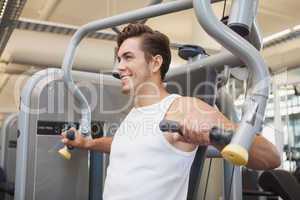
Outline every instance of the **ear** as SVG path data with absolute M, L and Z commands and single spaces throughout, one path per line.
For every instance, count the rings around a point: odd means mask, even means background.
M 163 62 L 163 59 L 161 55 L 155 55 L 154 57 L 153 55 L 152 62 L 152 72 L 154 73 L 159 72 Z

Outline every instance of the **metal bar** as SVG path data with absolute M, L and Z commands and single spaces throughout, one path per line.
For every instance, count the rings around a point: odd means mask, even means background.
M 248 161 L 248 151 L 256 133 L 257 127 L 261 127 L 269 91 L 269 82 L 270 84 L 268 69 L 263 59 L 255 48 L 240 36 L 220 22 L 213 13 L 209 0 L 198 1 L 200 0 L 194 0 L 194 6 L 197 18 L 199 22 L 207 33 L 217 40 L 224 47 L 242 60 L 252 72 L 252 83 L 257 84 L 250 89 L 250 94 L 245 104 L 247 107 L 245 115 L 243 117 L 242 122 L 232 140 L 230 144 L 225 147 L 222 152 L 223 157 L 238 165 L 245 165 Z M 252 109 L 256 107 L 258 109 Z
M 247 36 L 250 32 L 252 24 L 257 12 L 258 0 L 235 0 L 232 5 L 228 23 L 228 26 L 234 30 L 242 36 Z
M 118 27 L 113 27 L 111 28 L 116 34 L 120 34 L 121 32 Z
M 226 200 L 238 200 L 242 199 L 243 195 L 242 182 L 242 171 L 240 166 L 237 166 L 233 165 L 227 161 L 225 160 L 223 161 L 224 169 L 224 195 L 223 199 Z
M 191 0 L 181 0 L 179 1 L 170 2 L 162 4 L 154 5 L 111 17 L 97 21 L 92 22 L 85 25 L 78 29 L 71 39 L 68 47 L 66 51 L 62 66 L 64 73 L 64 82 L 68 88 L 79 102 L 81 106 L 81 114 L 82 114 L 80 126 L 80 130 L 82 134 L 89 134 L 90 131 L 91 113 L 88 103 L 86 99 L 78 88 L 75 84 L 72 78 L 71 73 L 72 67 L 74 60 L 77 47 L 82 39 L 89 33 L 99 30 L 116 26 L 127 23 L 144 19 L 158 16 L 166 14 L 180 11 L 192 8 L 193 5 Z M 214 0 L 211 2 L 216 2 L 220 0 Z
M 164 0 L 152 0 L 149 4 L 148 6 L 155 5 L 160 3 Z M 111 28 L 116 34 L 120 34 L 121 32 L 121 30 L 117 27 L 113 27 Z M 145 24 L 147 20 L 147 17 L 146 19 L 140 20 L 139 23 Z
M 102 173 L 103 169 L 103 153 L 94 151 L 90 151 L 90 160 L 89 179 L 89 186 L 90 184 L 89 191 L 89 200 L 102 200 L 103 188 L 103 183 L 101 179 L 103 175 Z
M 149 6 L 161 3 L 163 0 L 153 0 L 149 3 L 148 7 Z M 147 22 L 147 19 L 144 19 L 142 20 L 138 22 L 144 24 Z
M 52 33 L 64 35 L 72 35 L 80 28 L 72 25 L 57 23 L 35 20 L 24 18 L 18 18 L 20 19 L 16 21 L 16 28 L 18 29 L 25 30 L 29 30 L 33 31 L 42 32 Z M 88 35 L 85 37 L 96 39 L 100 39 L 104 40 L 115 41 L 117 38 L 117 34 L 101 31 L 97 31 L 92 34 L 93 35 Z M 173 49 L 179 49 L 177 48 L 181 46 L 184 44 L 174 43 L 170 43 L 170 48 Z
M 220 68 L 225 66 L 223 65 L 227 65 L 232 67 L 237 66 L 243 65 L 242 61 L 238 58 L 227 51 L 224 51 L 217 54 L 209 56 L 199 60 L 186 64 L 180 66 L 173 69 L 166 74 L 166 80 L 168 80 L 172 79 L 172 78 L 183 74 L 190 73 L 197 70 L 198 69 L 205 67 Z
M 263 47 L 263 43 L 262 36 L 257 23 L 256 19 L 254 19 L 251 30 L 250 34 L 249 34 L 247 39 L 256 49 L 260 51 Z

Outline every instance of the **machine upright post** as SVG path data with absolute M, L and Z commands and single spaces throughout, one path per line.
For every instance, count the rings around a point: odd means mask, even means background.
M 261 127 L 264 116 L 267 100 L 269 93 L 270 82 L 268 70 L 265 62 L 258 52 L 254 47 L 238 34 L 233 31 L 218 20 L 213 12 L 210 4 L 211 0 L 194 0 L 193 2 L 196 15 L 199 22 L 207 33 L 217 40 L 218 42 L 228 50 L 241 59 L 248 68 L 252 75 L 251 82 L 256 84 L 249 89 L 248 97 L 245 103 L 245 112 L 240 125 L 230 144 L 225 147 L 222 151 L 223 157 L 228 160 L 237 165 L 246 165 L 248 161 L 248 151 L 252 143 L 257 130 Z M 242 4 L 246 9 L 249 8 L 248 4 Z M 255 16 L 247 16 L 252 17 L 251 21 L 253 22 Z M 257 1 L 247 1 L 254 4 Z M 253 4 L 250 9 L 254 7 Z

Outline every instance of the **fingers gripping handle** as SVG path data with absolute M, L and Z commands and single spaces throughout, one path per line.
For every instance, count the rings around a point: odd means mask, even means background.
M 69 146 L 65 146 L 58 151 L 61 156 L 66 159 L 69 160 L 71 159 L 71 155 L 70 150 L 74 149 L 72 148 L 74 147 L 67 145 Z M 66 133 L 66 137 L 70 140 L 75 140 L 75 131 L 72 130 L 68 130 Z
M 226 145 L 230 143 L 233 133 L 233 131 L 226 131 L 217 127 L 213 127 L 210 131 L 209 134 L 210 140 L 212 143 L 222 145 Z M 178 122 L 169 120 L 164 120 L 160 122 L 159 126 L 161 131 L 166 132 L 177 132 L 181 135 L 183 135 L 181 129 L 180 125 Z
M 75 140 L 75 131 L 71 130 L 68 130 L 66 134 L 66 137 L 70 140 Z M 73 147 L 69 145 L 66 147 L 70 150 L 71 150 L 75 147 Z
M 215 126 L 210 131 L 210 141 L 215 144 L 225 145 L 229 144 L 232 138 L 234 132 L 231 130 L 226 130 L 219 128 Z
M 161 131 L 166 132 L 177 132 L 181 135 L 183 135 L 182 131 L 181 133 L 181 128 L 179 123 L 175 121 L 168 120 L 164 120 L 160 122 L 159 127 Z

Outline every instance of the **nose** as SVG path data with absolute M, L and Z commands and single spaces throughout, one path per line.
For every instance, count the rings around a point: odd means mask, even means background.
M 123 73 L 126 69 L 125 65 L 121 62 L 116 62 L 115 66 L 112 73 L 113 77 L 118 78 L 116 79 L 120 79 L 120 72 L 121 74 L 123 70 Z
M 125 64 L 122 60 L 116 63 L 116 67 L 119 72 L 122 71 L 126 70 L 126 68 Z

